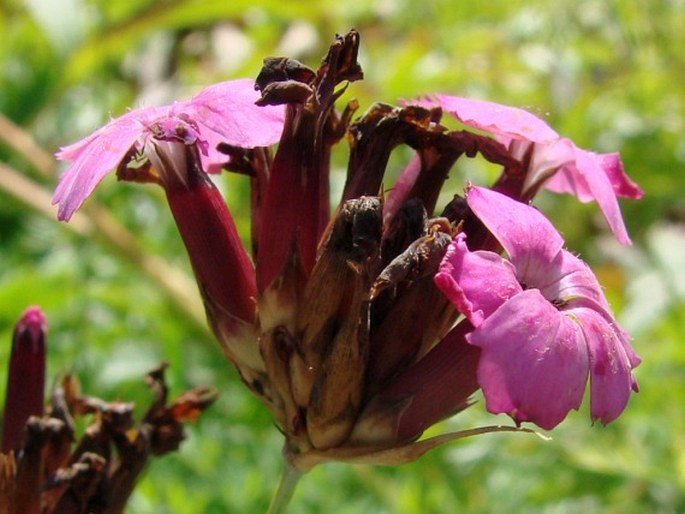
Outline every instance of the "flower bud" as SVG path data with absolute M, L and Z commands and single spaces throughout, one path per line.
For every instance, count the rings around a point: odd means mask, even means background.
M 26 422 L 30 416 L 41 416 L 43 412 L 44 400 L 46 354 L 46 318 L 39 307 L 31 306 L 26 309 L 15 327 L 8 372 L 8 378 L 3 420 L 2 443 L 2 453 L 7 453 L 18 448 L 22 441 Z

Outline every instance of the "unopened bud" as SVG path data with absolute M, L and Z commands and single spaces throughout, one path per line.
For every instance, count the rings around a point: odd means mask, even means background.
M 25 310 L 15 328 L 10 359 L 3 421 L 2 444 L 2 452 L 6 453 L 19 447 L 22 441 L 26 422 L 31 415 L 41 416 L 43 412 L 44 400 L 46 354 L 46 318 L 39 307 L 31 306 Z

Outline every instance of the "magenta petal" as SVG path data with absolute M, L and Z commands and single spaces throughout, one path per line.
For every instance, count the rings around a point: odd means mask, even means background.
M 57 159 L 73 161 L 61 176 L 52 200 L 52 204 L 59 204 L 58 215 L 59 220 L 68 220 L 92 192 L 99 182 L 110 172 L 116 168 L 119 163 L 139 137 L 143 134 L 145 127 L 143 120 L 149 116 L 161 115 L 167 112 L 168 108 L 159 108 L 149 107 L 127 113 L 111 121 L 103 127 L 83 140 L 63 148 L 56 155 Z
M 618 153 L 609 153 L 605 154 L 593 154 L 602 171 L 607 177 L 616 196 L 632 199 L 639 199 L 643 196 L 643 192 L 638 185 L 627 176 L 624 170 L 620 157 Z M 561 171 L 549 180 L 544 187 L 557 193 L 562 193 L 571 194 L 577 197 L 584 202 L 592 201 L 594 197 L 591 191 L 585 181 L 578 181 L 575 167 Z
M 466 235 L 461 232 L 450 245 L 434 279 L 437 286 L 457 308 L 461 312 L 465 315 L 472 324 L 477 327 L 506 301 L 522 291 L 521 287 L 516 278 L 515 271 L 511 263 L 503 259 L 495 253 L 483 251 L 470 252 L 465 243 Z
M 488 412 L 510 414 L 517 422 L 531 421 L 545 429 L 551 429 L 563 420 L 569 411 L 580 407 L 588 373 L 588 359 L 586 345 L 578 325 L 560 313 L 534 289 L 523 292 L 504 304 L 466 339 L 471 343 L 480 347 L 482 351 L 478 372 L 478 379 L 484 393 Z
M 605 318 L 615 333 L 616 333 L 617 339 L 621 345 L 629 361 L 631 369 L 636 368 L 641 363 L 641 359 L 635 352 L 630 343 L 632 337 L 625 331 L 612 319 L 607 319 Z M 633 389 L 636 393 L 638 391 L 637 384 L 633 379 Z
M 583 150 L 578 149 L 576 153 L 576 166 L 580 176 L 584 179 L 591 194 L 598 204 L 613 233 L 621 244 L 630 244 L 631 242 L 627 232 L 613 187 L 608 176 L 601 165 L 602 161 L 602 157 L 597 154 Z
M 103 137 L 108 139 L 113 138 L 128 137 L 133 132 L 141 132 L 143 124 L 140 120 L 149 117 L 154 117 L 167 112 L 168 107 L 161 108 L 151 106 L 126 112 L 122 115 L 116 118 L 112 119 L 105 125 L 81 140 L 61 148 L 55 155 L 59 160 L 70 161 L 76 160 L 88 146 L 92 144 L 98 138 Z
M 529 268 L 535 269 L 542 263 L 552 262 L 563 246 L 563 240 L 551 223 L 536 209 L 491 190 L 473 186 L 467 193 L 467 202 L 469 206 L 506 250 L 517 270 L 519 276 L 525 276 Z
M 415 154 L 400 175 L 392 188 L 388 193 L 385 200 L 383 208 L 383 215 L 384 223 L 388 224 L 408 198 L 407 198 L 419 175 L 421 168 L 421 160 L 418 154 Z
M 607 424 L 619 416 L 627 404 L 631 391 L 637 387 L 631 373 L 631 361 L 624 348 L 629 345 L 627 341 L 619 341 L 624 333 L 615 330 L 600 314 L 589 309 L 573 309 L 573 314 L 577 319 L 586 337 L 590 361 L 591 395 L 591 415 L 593 420 L 599 419 L 602 423 Z
M 529 269 L 525 276 L 519 274 L 519 278 L 528 285 L 539 289 L 544 297 L 551 302 L 562 302 L 571 306 L 581 304 L 603 312 L 608 319 L 613 319 L 613 315 L 599 283 L 594 274 L 587 264 L 569 252 L 562 250 L 553 261 L 547 265 Z
M 611 183 L 615 193 L 618 196 L 631 199 L 640 199 L 643 195 L 641 188 L 626 175 L 622 162 L 618 153 L 614 153 L 602 154 L 598 155 L 602 169 L 605 171 Z
M 600 208 L 612 231 L 621 244 L 630 244 L 630 240 L 622 217 L 616 196 L 618 190 L 634 198 L 642 193 L 634 183 L 630 182 L 622 171 L 619 160 L 611 154 L 603 155 L 576 148 L 575 153 L 575 161 L 561 168 L 557 174 L 544 186 L 552 191 L 574 194 L 581 202 L 597 201 Z
M 438 94 L 437 99 L 443 110 L 449 113 L 466 125 L 489 132 L 497 136 L 501 135 L 515 139 L 521 139 L 537 143 L 551 141 L 559 138 L 558 134 L 541 119 L 525 110 L 482 100 L 477 100 Z
M 541 183 L 546 183 L 550 177 L 558 176 L 558 170 L 567 164 L 572 163 L 575 158 L 575 146 L 572 141 L 566 138 L 562 138 L 554 141 L 543 143 L 535 143 L 530 158 L 529 170 L 525 177 L 524 192 L 532 186 L 537 191 Z M 521 160 L 525 158 L 526 153 L 530 150 L 530 143 L 513 140 L 509 146 L 513 156 Z
M 254 81 L 250 79 L 240 79 L 220 83 L 207 87 L 190 100 L 186 111 L 196 120 L 220 136 L 216 141 L 222 141 L 230 145 L 244 148 L 265 147 L 277 143 L 280 139 L 284 123 L 285 114 L 285 106 L 259 106 L 254 103 L 262 96 L 254 88 Z M 213 137 L 203 132 L 203 136 L 212 142 Z

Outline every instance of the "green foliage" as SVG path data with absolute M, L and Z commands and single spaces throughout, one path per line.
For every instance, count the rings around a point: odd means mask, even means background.
M 344 99 L 358 97 L 364 110 L 374 101 L 396 102 L 400 98 L 438 91 L 480 97 L 524 107 L 546 117 L 557 130 L 584 147 L 602 151 L 620 150 L 628 173 L 646 190 L 645 200 L 621 204 L 635 247 L 616 248 L 596 207 L 550 195 L 539 202 L 565 235 L 569 246 L 593 264 L 622 322 L 636 335 L 634 346 L 645 362 L 636 370 L 641 389 L 621 418 L 608 427 L 590 426 L 587 411 L 572 414 L 547 443 L 529 435 L 489 435 L 452 444 L 398 469 L 329 464 L 315 469 L 303 480 L 293 499 L 293 512 L 387 513 L 498 512 L 673 513 L 685 511 L 685 353 L 682 342 L 685 319 L 685 262 L 685 164 L 685 59 L 685 4 L 680 0 L 635 3 L 626 1 L 469 2 L 402 0 L 344 2 L 144 1 L 136 2 L 12 0 L 0 4 L 0 111 L 50 151 L 78 139 L 132 104 L 169 102 L 220 79 L 257 75 L 263 56 L 285 53 L 315 65 L 334 34 L 355 27 L 361 32 L 365 82 L 353 84 Z M 73 369 L 91 394 L 146 402 L 150 397 L 140 380 L 145 370 L 162 358 L 171 362 L 169 381 L 173 392 L 197 385 L 214 384 L 222 399 L 192 428 L 180 452 L 153 464 L 134 495 L 129 513 L 208 513 L 265 511 L 280 471 L 280 437 L 265 409 L 248 393 L 205 329 L 141 270 L 140 262 L 126 255 L 98 231 L 86 238 L 27 206 L 21 197 L 2 188 L 0 200 L 0 397 L 4 397 L 5 371 L 13 323 L 27 304 L 41 304 L 49 319 L 49 372 L 52 377 Z M 190 275 L 184 251 L 158 190 L 117 185 L 109 179 L 90 202 L 104 204 L 133 235 L 147 254 L 160 256 Z M 12 146 L 4 132 L 0 136 L 0 160 L 50 190 L 56 182 L 57 167 L 46 169 Z M 246 240 L 249 232 L 246 182 L 239 176 L 227 180 L 228 203 Z M 439 428 L 458 429 L 493 423 L 480 403 Z M 496 171 L 473 161 L 462 165 L 451 180 L 456 189 L 467 176 L 484 183 Z M 344 170 L 344 154 L 335 165 Z

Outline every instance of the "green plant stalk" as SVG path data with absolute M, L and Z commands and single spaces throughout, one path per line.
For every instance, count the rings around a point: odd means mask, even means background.
M 278 486 L 273 496 L 267 514 L 281 514 L 285 513 L 298 483 L 305 473 L 296 468 L 288 457 L 284 451 L 283 467 Z

